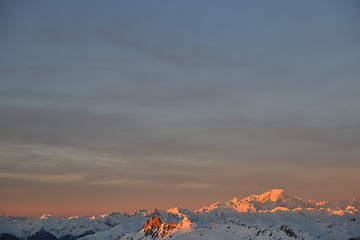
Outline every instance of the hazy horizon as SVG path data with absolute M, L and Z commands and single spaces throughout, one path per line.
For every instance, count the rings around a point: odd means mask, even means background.
M 166 209 L 176 206 L 193 210 L 217 201 L 263 193 L 274 188 L 281 188 L 304 199 L 320 201 L 348 199 L 359 196 L 360 168 L 360 46 L 359 15 L 360 5 L 359 1 L 230 1 L 225 3 L 218 1 L 110 1 L 105 3 L 98 1 L 5 1 L 0 4 L 0 211 L 8 215 L 38 216 L 47 213 L 57 216 L 100 214 L 114 211 L 129 212 L 139 208 L 154 209 Z
M 82 214 L 73 214 L 69 213 L 67 214 L 61 213 L 59 214 L 55 212 L 55 214 L 47 213 L 42 213 L 39 215 L 22 215 L 24 214 L 13 215 L 13 217 L 18 216 L 22 216 L 32 218 L 39 218 L 45 216 L 51 216 L 59 218 L 81 217 L 85 217 L 100 216 L 106 214 L 114 213 L 118 212 L 122 214 L 130 214 L 135 212 L 138 210 L 142 210 L 144 209 L 148 211 L 155 211 L 157 210 L 162 211 L 166 211 L 172 208 L 176 207 L 180 209 L 187 209 L 193 211 L 193 212 L 199 210 L 203 207 L 208 207 L 215 203 L 215 202 L 210 202 L 198 208 L 188 208 L 185 206 L 171 206 L 164 209 L 155 207 L 149 208 L 142 208 L 142 207 L 135 209 L 130 209 L 126 211 L 122 209 L 117 209 L 110 211 L 106 212 L 96 211 L 98 212 L 93 212 L 89 211 L 88 213 Z M 273 190 L 284 190 L 285 194 L 289 194 L 289 192 L 284 189 L 279 189 L 273 188 L 275 189 L 269 189 L 268 191 L 260 193 L 253 194 L 246 196 L 237 195 L 230 199 L 219 199 L 217 202 L 219 201 L 226 202 L 231 200 L 236 197 L 240 200 L 253 195 L 257 195 L 260 196 L 265 193 L 269 192 Z M 297 195 L 290 194 L 290 197 L 294 197 L 302 199 L 303 201 L 314 200 L 312 199 L 303 199 Z M 350 199 L 332 199 L 327 201 L 348 200 L 352 200 Z M 3 214 L 7 216 L 12 216 L 5 213 L 0 213 L 1 214 Z M 324 202 L 321 200 L 317 202 Z M 360 198 L 354 197 L 355 198 L 359 199 Z

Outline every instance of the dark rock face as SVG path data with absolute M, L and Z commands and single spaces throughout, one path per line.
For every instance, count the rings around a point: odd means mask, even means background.
M 151 236 L 149 237 L 154 238 L 158 237 L 160 228 L 161 224 L 162 226 L 162 221 L 160 217 L 155 217 L 153 216 L 149 219 L 148 219 L 146 223 L 142 229 L 144 232 L 146 237 L 147 236 Z
M 57 238 L 53 235 L 51 233 L 47 232 L 46 231 L 42 229 L 43 230 L 41 230 L 37 232 L 33 235 L 28 238 L 27 240 L 58 240 L 58 238 Z
M 286 225 L 281 225 L 280 228 L 281 231 L 285 232 L 286 235 L 293 238 L 301 240 L 302 240 L 304 239 L 299 236 L 291 229 Z
M 150 219 L 149 218 L 143 228 L 144 232 L 147 229 L 152 228 L 156 228 L 156 229 L 160 227 L 162 223 L 162 219 L 160 217 L 156 217 L 152 216 Z
M 148 219 L 146 223 L 142 229 L 144 231 L 145 235 L 145 236 L 149 236 L 154 239 L 160 237 L 162 238 L 168 235 L 173 230 L 176 228 L 176 225 L 175 225 L 171 222 L 167 224 L 163 223 L 160 217 L 155 217 L 153 216 L 149 219 Z
M 164 226 L 161 232 L 160 233 L 160 237 L 163 238 L 173 231 L 176 227 L 176 225 L 175 225 L 171 222 L 168 224 L 164 225 Z
M 13 235 L 11 234 L 5 233 L 0 236 L 0 240 L 22 240 Z

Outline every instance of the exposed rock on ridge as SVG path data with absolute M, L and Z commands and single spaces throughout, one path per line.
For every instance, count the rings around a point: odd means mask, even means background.
M 161 218 L 152 216 L 151 218 L 147 220 L 146 224 L 143 226 L 142 231 L 144 232 L 145 236 L 149 236 L 154 239 L 159 237 L 163 238 L 173 233 L 173 232 L 180 231 L 184 232 L 192 230 L 196 228 L 196 224 L 192 222 L 186 217 L 180 222 L 177 224 L 175 224 L 171 222 L 167 224 L 163 223 Z

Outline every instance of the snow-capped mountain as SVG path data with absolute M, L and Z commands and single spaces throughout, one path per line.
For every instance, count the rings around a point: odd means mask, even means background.
M 248 197 L 241 199 L 235 198 L 227 202 L 218 202 L 208 207 L 204 207 L 197 212 L 205 212 L 213 210 L 219 208 L 228 209 L 232 209 L 238 212 L 250 212 L 265 211 L 288 210 L 293 210 L 299 208 L 312 208 L 317 206 L 310 201 L 304 201 L 297 197 L 290 196 L 282 189 L 274 189 L 270 191 L 259 195 L 252 195 Z
M 359 198 L 354 198 L 349 200 L 324 202 L 306 201 L 288 194 L 283 189 L 274 189 L 259 195 L 254 195 L 241 199 L 236 197 L 228 201 L 221 201 L 202 208 L 194 212 L 186 209 L 172 208 L 165 211 L 140 209 L 130 214 L 112 213 L 89 218 L 75 217 L 60 219 L 49 215 L 45 215 L 38 219 L 31 219 L 24 217 L 12 217 L 0 215 L 0 240 L 10 239 L 15 240 L 34 240 L 38 239 L 61 240 L 71 240 L 75 239 L 90 240 L 161 239 L 293 239 L 360 239 L 360 213 Z
M 360 209 L 360 205 L 359 199 L 354 198 L 350 200 L 344 201 L 319 202 L 311 201 L 305 201 L 298 197 L 295 197 L 288 194 L 282 189 L 274 189 L 259 195 L 252 195 L 248 197 L 241 199 L 235 198 L 227 202 L 222 202 L 222 201 L 215 203 L 208 207 L 204 207 L 197 211 L 198 213 L 211 211 L 215 209 L 232 209 L 238 212 L 265 212 L 269 211 L 272 212 L 280 210 L 283 211 L 293 210 L 294 211 L 298 211 L 302 209 L 315 209 L 328 211 L 330 213 L 339 215 L 345 212 L 349 212 L 356 211 Z

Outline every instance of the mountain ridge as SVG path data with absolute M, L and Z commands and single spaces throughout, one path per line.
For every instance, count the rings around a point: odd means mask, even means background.
M 326 201 L 318 202 L 311 200 L 305 201 L 298 197 L 290 195 L 283 189 L 273 189 L 262 194 L 255 195 L 251 195 L 247 197 L 240 199 L 236 197 L 226 202 L 223 201 L 219 201 L 210 205 L 195 211 L 197 213 L 211 211 L 215 209 L 232 209 L 238 212 L 252 212 L 271 211 L 276 209 L 285 211 L 286 210 L 294 210 L 314 208 L 315 209 L 327 209 L 330 213 L 333 209 L 340 210 L 338 209 L 345 210 L 350 206 L 360 210 L 360 200 L 354 197 L 350 200 L 334 201 Z
M 243 198 L 235 197 L 228 201 L 220 201 L 204 207 L 196 211 L 174 207 L 164 211 L 140 209 L 128 214 L 116 212 L 94 216 L 88 218 L 75 216 L 66 218 L 57 218 L 47 214 L 35 219 L 23 217 L 0 216 L 0 240 L 5 240 L 13 237 L 23 240 L 35 240 L 44 236 L 50 236 L 54 239 L 63 240 L 94 240 L 159 239 L 163 238 L 182 239 L 296 239 L 320 239 L 324 240 L 337 239 L 348 239 L 360 237 L 360 207 L 358 198 L 353 198 L 349 200 L 324 202 L 306 201 L 291 195 L 282 189 L 273 189 L 264 193 Z
M 235 197 L 228 201 L 219 201 L 194 211 L 176 206 L 170 208 L 164 211 L 180 216 L 192 213 L 198 213 L 206 211 L 210 211 L 216 209 L 233 209 L 239 212 L 247 212 L 268 211 L 280 208 L 291 210 L 297 210 L 300 208 L 328 209 L 329 211 L 334 209 L 339 210 L 353 209 L 354 208 L 360 211 L 360 198 L 354 197 L 350 199 L 344 200 L 317 201 L 311 200 L 303 200 L 299 197 L 290 195 L 283 189 L 279 189 L 275 188 L 261 194 L 254 194 L 243 198 Z M 127 215 L 146 215 L 152 212 L 143 208 L 140 208 Z M 89 218 L 96 219 L 103 218 L 112 214 L 117 214 L 120 212 L 113 212 L 109 213 L 105 213 L 100 215 L 94 215 Z M 4 213 L 0 213 L 0 218 L 30 218 L 26 216 L 11 216 Z M 57 218 L 48 213 L 39 217 L 39 219 L 52 219 Z M 70 216 L 68 217 L 61 218 L 63 219 L 79 218 L 83 216 Z M 154 211 L 159 211 L 156 209 L 152 211 L 154 215 Z

